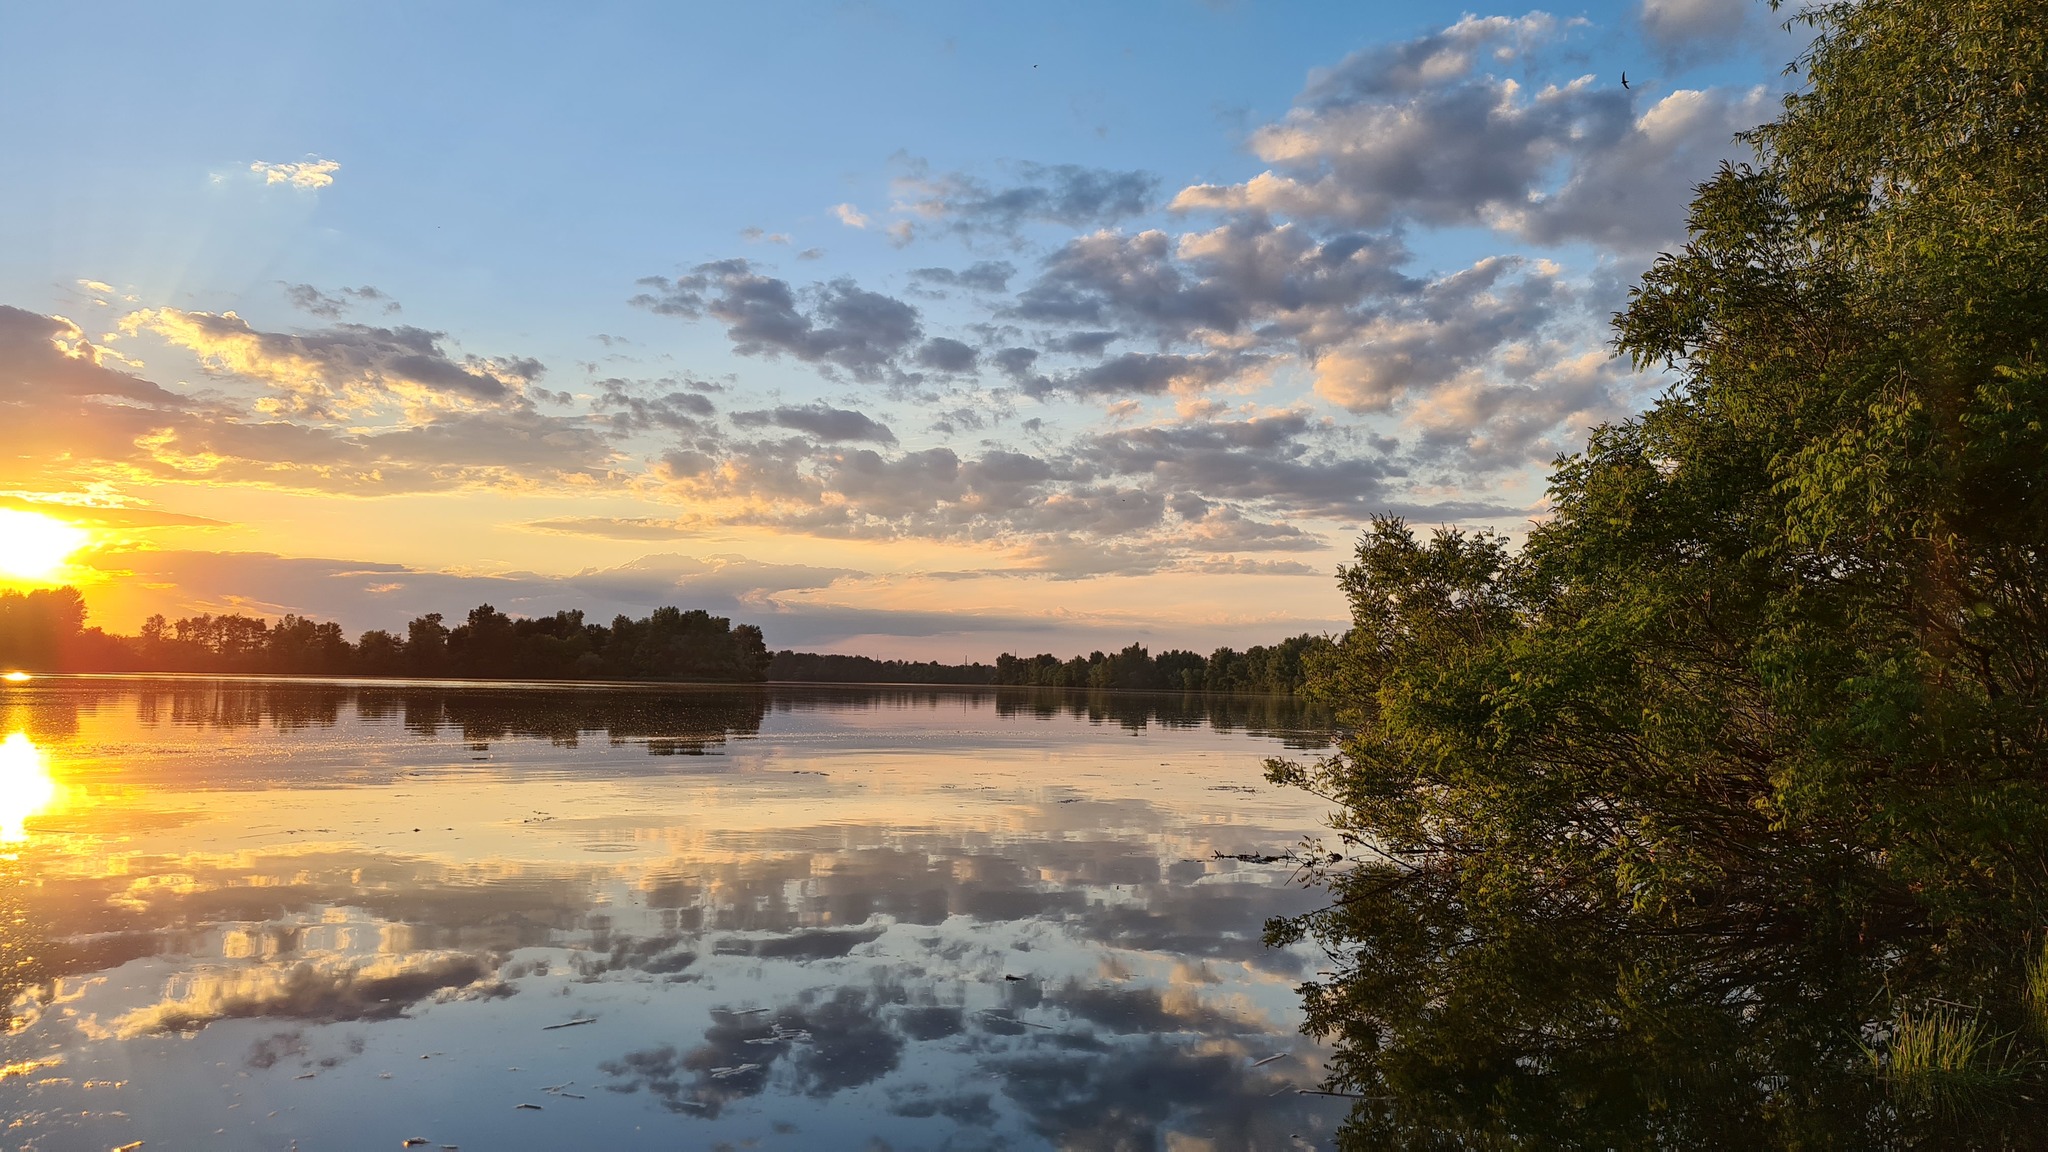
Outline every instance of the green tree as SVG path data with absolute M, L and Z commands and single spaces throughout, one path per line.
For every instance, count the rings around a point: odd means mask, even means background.
M 1667 365 L 1678 383 L 1649 413 L 1597 433 L 1553 474 L 1553 515 L 1516 551 L 1496 537 L 1445 532 L 1422 542 L 1396 519 L 1376 522 L 1341 577 L 1355 625 L 1312 678 L 1352 732 L 1335 756 L 1270 772 L 1337 801 L 1336 834 L 1359 864 L 1318 866 L 1337 902 L 1271 929 L 1275 941 L 1314 937 L 1347 961 L 1334 977 L 1305 986 L 1310 1029 L 1338 1038 L 1332 1083 L 1362 1097 L 1346 1133 L 1358 1145 L 2013 1146 L 2044 1124 L 2041 935 L 2048 913 L 2048 382 L 2039 344 L 2048 297 L 2048 4 L 1891 0 L 1811 8 L 1805 89 L 1755 135 L 1757 163 L 1725 169 L 1697 192 L 1685 248 L 1658 259 L 1617 321 L 1619 349 L 1641 366 Z

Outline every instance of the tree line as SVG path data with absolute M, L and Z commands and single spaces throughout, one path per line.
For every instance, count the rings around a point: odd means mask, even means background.
M 946 685 L 991 685 L 996 683 L 996 668 L 980 662 L 954 665 L 939 663 L 876 658 L 858 655 L 783 651 L 775 654 L 768 667 L 768 679 L 772 681 L 830 683 L 890 683 Z
M 581 610 L 517 619 L 484 603 L 451 626 L 439 612 L 416 617 L 399 633 L 373 628 L 351 640 L 338 623 L 290 613 L 275 620 L 237 613 L 149 618 L 135 637 L 86 626 L 87 605 L 75 587 L 26 592 L 0 591 L 0 667 L 93 672 L 178 672 L 434 678 L 555 679 L 929 684 L 1292 695 L 1301 693 L 1316 654 L 1332 651 L 1331 640 L 1306 634 L 1241 652 L 1225 646 L 1208 656 L 1175 648 L 1154 656 L 1142 645 L 1061 660 L 1049 654 L 1026 658 L 1004 652 L 994 664 L 879 659 L 861 655 L 767 650 L 760 627 L 697 611 L 665 606 L 638 620 L 619 614 L 607 625 L 589 622 Z
M 766 679 L 770 657 L 759 627 L 697 610 L 663 607 L 638 620 L 620 613 L 607 625 L 587 621 L 580 609 L 531 618 L 514 618 L 484 603 L 451 627 L 439 612 L 413 618 L 402 635 L 374 628 L 351 642 L 339 624 L 290 613 L 274 621 L 236 613 L 199 615 L 170 620 L 159 614 L 148 618 L 138 636 L 119 636 L 85 626 L 86 604 L 76 589 L 68 588 L 0 593 L 0 665 L 59 671 L 140 671 L 536 679 L 655 679 L 718 682 L 758 682 Z
M 1144 646 L 1134 643 L 1115 653 L 1095 652 L 1062 660 L 1048 653 L 1025 658 L 1006 653 L 998 657 L 994 670 L 994 684 L 1020 686 L 1293 695 L 1303 691 L 1318 660 L 1335 651 L 1333 642 L 1328 638 L 1305 633 L 1269 646 L 1254 646 L 1242 652 L 1223 646 L 1206 657 L 1192 651 L 1171 648 L 1153 657 Z

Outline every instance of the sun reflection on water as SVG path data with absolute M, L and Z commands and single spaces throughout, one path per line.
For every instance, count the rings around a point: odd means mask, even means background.
M 15 732 L 0 742 L 0 843 L 17 843 L 27 838 L 26 820 L 53 805 L 58 796 L 58 785 L 50 773 L 47 757 L 23 732 Z

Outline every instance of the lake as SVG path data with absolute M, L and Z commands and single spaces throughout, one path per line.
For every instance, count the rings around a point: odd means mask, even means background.
M 0 689 L 0 1005 L 0 1145 L 43 1150 L 168 1149 L 567 1148 L 1325 1148 L 1347 1101 L 1297 1093 L 1319 1083 L 1325 1051 L 1300 1035 L 1297 984 L 1329 961 L 1308 948 L 1265 948 L 1263 921 L 1316 906 L 1287 865 L 1226 858 L 1278 854 L 1319 831 L 1325 805 L 1262 780 L 1262 760 L 1322 747 L 1326 724 L 1293 702 L 971 689 L 586 687 L 140 678 L 41 678 Z

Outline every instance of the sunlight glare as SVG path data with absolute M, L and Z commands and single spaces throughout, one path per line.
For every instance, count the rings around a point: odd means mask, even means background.
M 57 784 L 50 773 L 46 755 L 22 732 L 15 732 L 0 742 L 0 843 L 17 843 L 27 838 L 26 820 L 52 806 L 58 795 Z
M 88 541 L 88 533 L 75 525 L 40 513 L 0 508 L 0 575 L 21 579 L 40 580 L 55 574 L 65 563 L 68 557 Z

